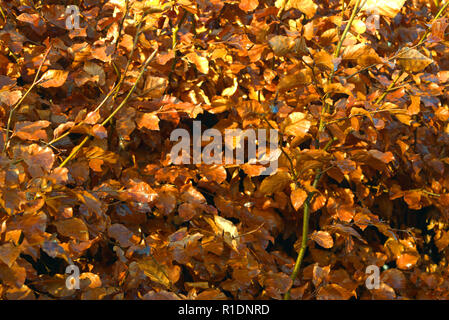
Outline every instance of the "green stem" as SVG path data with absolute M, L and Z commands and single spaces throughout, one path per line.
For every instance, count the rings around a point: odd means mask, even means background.
M 374 104 L 377 105 L 381 103 L 384 99 L 386 96 L 392 89 L 397 83 L 398 81 L 402 76 L 405 72 L 406 71 L 403 71 L 394 79 L 388 87 L 383 93 L 375 102 Z
M 359 5 L 361 0 L 357 0 L 352 11 L 350 19 L 347 24 L 338 44 L 336 50 L 334 54 L 334 57 L 339 57 L 342 45 L 345 38 L 352 24 L 358 10 Z
M 304 203 L 303 220 L 303 225 L 301 245 L 300 250 L 297 257 L 293 271 L 291 275 L 292 282 L 294 282 L 297 277 L 299 273 L 304 256 L 307 249 L 308 234 L 309 230 L 310 209 L 311 201 L 315 193 L 316 192 L 310 192 L 307 197 Z M 321 169 L 319 169 L 315 176 L 312 186 L 314 188 L 316 188 L 323 173 Z M 328 150 L 334 141 L 337 139 L 334 137 L 327 143 L 323 149 L 324 151 Z M 290 300 L 290 289 L 284 296 L 284 300 Z
M 340 38 L 333 56 L 336 58 L 340 56 L 342 46 L 345 39 L 348 33 L 358 11 L 358 9 L 361 0 L 357 0 L 352 11 L 350 18 Z M 323 106 L 321 113 L 320 121 L 319 126 L 319 132 L 324 131 L 325 127 L 324 114 L 329 112 L 330 106 L 326 101 L 329 96 L 328 94 L 325 94 L 322 100 Z M 331 72 L 330 77 L 329 75 L 328 83 L 332 83 L 336 71 L 335 67 Z

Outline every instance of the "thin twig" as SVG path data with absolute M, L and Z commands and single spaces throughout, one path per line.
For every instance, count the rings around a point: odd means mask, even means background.
M 12 122 L 12 120 L 14 113 L 25 99 L 31 91 L 41 80 L 42 79 L 38 80 L 39 75 L 45 61 L 52 47 L 51 44 L 48 49 L 46 51 L 37 71 L 33 81 L 31 85 L 25 93 L 21 98 L 10 111 L 9 113 L 6 130 L 6 135 L 5 142 L 3 150 L 5 153 L 8 146 L 10 137 L 9 135 Z
M 135 83 L 130 90 L 127 95 L 118 107 L 101 123 L 102 126 L 106 125 L 115 115 L 119 111 L 124 107 L 128 101 L 130 97 L 136 88 L 138 83 L 146 69 L 148 65 L 154 58 L 157 52 L 157 48 L 147 59 L 143 65 Z M 78 145 L 72 149 L 72 151 L 69 155 L 58 167 L 64 167 L 81 149 L 87 142 L 91 136 L 87 135 Z

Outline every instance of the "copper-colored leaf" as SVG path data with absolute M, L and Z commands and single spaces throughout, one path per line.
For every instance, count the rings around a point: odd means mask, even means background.
M 85 241 L 89 240 L 89 233 L 86 225 L 81 219 L 77 218 L 70 218 L 72 219 L 59 220 L 54 223 L 59 233 L 64 236 L 73 238 L 81 241 Z
M 239 8 L 243 10 L 243 11 L 247 11 L 247 12 L 255 10 L 258 6 L 259 5 L 259 1 L 257 0 L 241 0 L 239 4 Z
M 334 244 L 332 236 L 327 232 L 325 231 L 315 231 L 310 235 L 310 239 L 314 240 L 314 241 L 322 247 L 327 249 L 332 248 Z
M 291 202 L 296 211 L 297 210 L 303 205 L 303 204 L 307 197 L 307 192 L 302 189 L 297 189 L 293 191 L 292 192 L 290 198 L 291 198 Z
M 138 128 L 140 129 L 145 128 L 149 130 L 159 130 L 159 117 L 154 113 L 142 113 L 137 117 L 136 122 Z
M 63 85 L 66 81 L 69 72 L 68 71 L 58 70 L 47 70 L 42 76 L 39 81 L 39 85 L 45 88 L 54 87 L 59 87 Z
M 32 122 L 27 121 L 21 122 L 16 123 L 14 135 L 15 135 L 24 140 L 28 140 L 35 141 L 40 139 L 45 140 L 47 139 L 47 135 L 45 130 L 41 130 L 51 125 L 49 121 L 42 120 L 38 121 Z
M 417 50 L 415 49 L 404 48 L 398 55 L 397 59 L 398 63 L 405 71 L 410 73 L 419 72 L 423 70 L 430 64 L 434 61 L 427 57 Z

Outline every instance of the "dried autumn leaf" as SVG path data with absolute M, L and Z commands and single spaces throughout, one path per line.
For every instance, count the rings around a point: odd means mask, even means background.
M 391 287 L 387 284 L 383 282 L 381 282 L 379 287 L 380 288 L 371 290 L 373 295 L 373 298 L 379 300 L 391 300 L 396 298 L 396 294 L 393 288 Z
M 297 189 L 293 191 L 292 192 L 290 196 L 293 207 L 297 210 L 302 206 L 307 197 L 307 192 L 302 189 Z
M 0 92 L 7 91 L 5 90 L 10 90 L 16 83 L 16 81 L 7 76 L 1 75 L 0 76 Z
M 270 38 L 268 42 L 269 45 L 272 49 L 275 54 L 279 56 L 283 56 L 287 54 L 292 52 L 305 54 L 307 50 L 307 47 L 305 43 L 303 38 L 299 38 L 293 39 L 292 37 L 277 35 Z
M 327 232 L 325 231 L 314 231 L 310 236 L 310 238 L 322 247 L 328 249 L 332 248 L 334 244 L 332 236 Z
M 136 123 L 138 128 L 140 129 L 145 128 L 149 130 L 159 130 L 159 117 L 155 114 L 157 113 L 141 113 L 136 119 Z
M 410 96 L 411 102 L 410 106 L 408 107 L 407 111 L 409 115 L 415 115 L 419 113 L 420 112 L 420 108 L 421 100 L 419 96 Z
M 0 261 L 4 262 L 10 268 L 19 256 L 21 252 L 21 251 L 20 247 L 16 246 L 11 243 L 6 243 L 0 246 Z
M 262 182 L 259 188 L 259 191 L 263 194 L 269 195 L 275 193 L 273 192 L 281 191 L 287 187 L 291 180 L 290 176 L 287 172 L 283 171 L 279 171 L 274 174 L 265 178 Z
M 19 90 L 9 90 L 7 91 L 1 91 L 0 94 L 0 102 L 6 105 L 7 106 L 11 106 L 17 103 L 22 96 L 22 92 Z
M 326 51 L 324 50 L 320 50 L 320 51 L 316 53 L 313 57 L 314 59 L 314 63 L 321 69 L 325 71 L 333 71 L 335 67 L 334 64 L 334 57 Z
M 157 197 L 158 196 L 156 192 L 151 188 L 151 186 L 146 183 L 142 181 L 136 183 L 134 182 L 132 187 L 127 189 L 126 190 L 122 195 L 123 199 L 131 200 L 137 202 L 146 203 L 150 203 L 154 201 Z
M 20 266 L 17 262 L 14 262 L 11 267 L 9 267 L 5 264 L 1 263 L 0 266 L 0 280 L 5 284 L 11 287 L 15 287 L 20 288 L 24 285 L 26 278 L 26 270 L 25 268 Z
M 80 241 L 89 241 L 89 235 L 88 228 L 82 220 L 78 218 L 69 218 L 71 219 L 59 220 L 54 223 L 59 233 L 64 236 L 73 238 Z
M 337 284 L 329 284 L 327 285 L 319 288 L 317 295 L 317 300 L 347 300 L 353 296 L 355 295 L 349 291 L 341 286 Z
M 207 217 L 206 220 L 211 226 L 214 230 L 217 235 L 223 237 L 224 242 L 230 246 L 230 247 L 236 251 L 240 243 L 238 231 L 237 227 L 230 221 L 218 215 L 214 215 L 214 220 Z
M 238 85 L 237 78 L 234 78 L 233 81 L 233 85 L 230 87 L 225 88 L 221 94 L 221 96 L 228 97 L 232 96 L 237 91 Z
M 83 70 L 92 77 L 91 81 L 92 80 L 96 82 L 102 87 L 105 83 L 106 76 L 104 70 L 97 64 L 90 61 L 86 61 L 84 64 Z
M 143 90 L 146 94 L 145 96 L 148 98 L 160 98 L 164 93 L 168 85 L 168 81 L 166 78 L 153 76 L 152 75 L 148 75 L 145 81 L 145 85 Z
M 242 10 L 247 12 L 255 10 L 258 6 L 259 5 L 259 1 L 257 0 L 241 0 L 239 4 L 239 8 Z
M 421 53 L 417 49 L 404 48 L 398 53 L 397 62 L 405 71 L 410 73 L 419 72 L 425 69 L 429 65 L 434 61 Z
M 343 60 L 352 60 L 356 61 L 359 66 L 363 67 L 368 66 L 374 64 L 382 63 L 382 59 L 379 56 L 374 49 L 367 45 L 362 43 L 359 44 L 351 45 L 344 48 L 342 52 L 341 56 Z
M 366 29 L 366 25 L 362 20 L 356 19 L 355 19 L 352 24 L 351 26 L 358 34 L 362 34 L 365 33 Z
M 208 74 L 209 72 L 209 62 L 207 58 L 201 56 L 194 52 L 191 52 L 186 55 L 187 60 L 191 63 L 195 65 L 198 70 L 199 71 L 204 74 Z
M 368 151 L 369 154 L 376 159 L 381 161 L 384 163 L 388 163 L 394 160 L 395 159 L 393 155 L 390 151 L 386 152 L 385 153 L 375 149 L 372 149 Z
M 307 120 L 307 114 L 300 112 L 292 112 L 284 122 L 281 127 L 286 134 L 301 138 L 304 137 L 309 130 L 312 124 L 311 121 Z
M 444 250 L 445 248 L 449 246 L 449 231 L 442 231 L 441 235 L 435 242 L 435 244 L 440 252 Z
M 39 14 L 35 13 L 36 14 L 23 13 L 18 16 L 17 15 L 17 20 L 22 22 L 29 23 L 34 31 L 39 35 L 42 36 L 46 31 L 46 25 L 44 21 L 42 19 Z
M 444 41 L 445 33 L 445 31 L 449 25 L 449 20 L 446 18 L 440 18 L 436 20 L 432 23 L 432 25 L 431 32 L 429 41 L 435 42 L 439 42 Z
M 381 281 L 385 283 L 391 287 L 396 290 L 401 289 L 405 289 L 407 280 L 403 272 L 395 268 L 392 268 L 382 272 L 381 277 Z
M 405 192 L 404 197 L 404 201 L 406 202 L 410 209 L 417 210 L 418 210 L 422 207 L 421 202 L 422 193 L 419 191 L 411 190 L 413 191 L 409 191 Z
M 49 121 L 42 120 L 33 122 L 25 121 L 16 123 L 14 135 L 20 138 L 20 139 L 34 141 L 42 139 L 43 140 L 47 140 L 47 136 L 46 131 L 41 129 L 47 128 L 51 124 Z
M 134 235 L 130 230 L 123 225 L 121 224 L 113 224 L 108 228 L 108 233 L 109 237 L 116 239 L 119 242 L 121 247 L 124 248 L 134 245 L 133 241 L 130 241 L 133 239 Z
M 282 77 L 278 85 L 278 90 L 282 91 L 291 89 L 295 87 L 300 85 L 304 85 L 308 84 L 312 82 L 312 77 L 308 69 L 303 69 L 293 74 L 288 74 Z
M 396 259 L 396 263 L 398 268 L 404 270 L 409 270 L 413 268 L 417 263 L 419 261 L 419 257 L 417 254 L 403 253 Z
M 107 131 L 105 127 L 99 124 L 95 124 L 92 128 L 91 131 L 94 136 L 100 139 L 104 139 L 107 138 Z
M 378 14 L 393 18 L 399 13 L 405 2 L 405 0 L 367 0 L 364 4 L 362 8 L 367 14 Z
M 24 160 L 27 165 L 27 169 L 31 176 L 36 177 L 41 177 L 45 173 L 50 171 L 53 166 L 55 156 L 51 148 L 47 147 L 41 147 L 36 144 L 32 144 L 27 146 L 21 146 L 17 151 L 17 156 Z
M 85 123 L 90 125 L 94 125 L 98 123 L 98 122 L 101 118 L 100 112 L 98 111 L 93 111 L 88 113 L 83 121 Z
M 340 83 L 333 83 L 329 84 L 325 84 L 323 88 L 325 93 L 328 94 L 342 93 L 347 95 L 352 96 L 353 94 L 350 87 L 351 87 L 350 84 L 348 88 L 348 85 L 345 86 Z
M 317 263 L 313 265 L 312 279 L 313 285 L 317 288 L 323 283 L 329 282 L 328 281 L 328 280 L 330 272 L 330 266 L 326 266 L 322 268 Z
M 313 0 L 277 0 L 275 4 L 276 8 L 280 8 L 284 7 L 285 10 L 290 10 L 288 9 L 293 8 L 297 9 L 306 14 L 307 18 L 312 18 L 315 14 L 318 6 L 315 4 Z
M 269 272 L 263 282 L 263 284 L 268 295 L 275 299 L 282 299 L 282 294 L 285 294 L 292 286 L 293 282 L 289 276 L 284 273 L 280 272 L 279 273 Z
M 65 82 L 67 78 L 69 72 L 68 71 L 58 70 L 47 70 L 42 76 L 39 81 L 39 85 L 45 88 L 54 87 L 58 87 L 62 86 Z

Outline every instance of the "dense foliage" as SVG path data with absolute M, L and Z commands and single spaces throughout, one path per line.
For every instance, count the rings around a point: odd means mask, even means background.
M 438 0 L 179 0 L 175 1 L 99 0 L 62 1 L 3 0 L 0 4 L 0 292 L 2 299 L 383 299 L 449 299 L 449 116 L 447 87 L 449 80 L 446 4 Z M 202 130 L 213 128 L 217 130 L 259 128 L 279 130 L 278 170 L 270 176 L 261 175 L 262 165 L 247 163 L 240 165 L 175 164 L 169 153 L 175 142 L 169 139 L 176 127 L 192 131 L 193 120 L 201 121 Z M 80 268 L 80 288 L 69 290 L 66 285 L 66 267 L 71 264 Z M 367 266 L 380 267 L 380 286 L 374 289 L 366 288 Z M 79 17 L 71 14 L 74 4 L 79 10 Z M 236 148 L 235 140 L 227 148 Z

